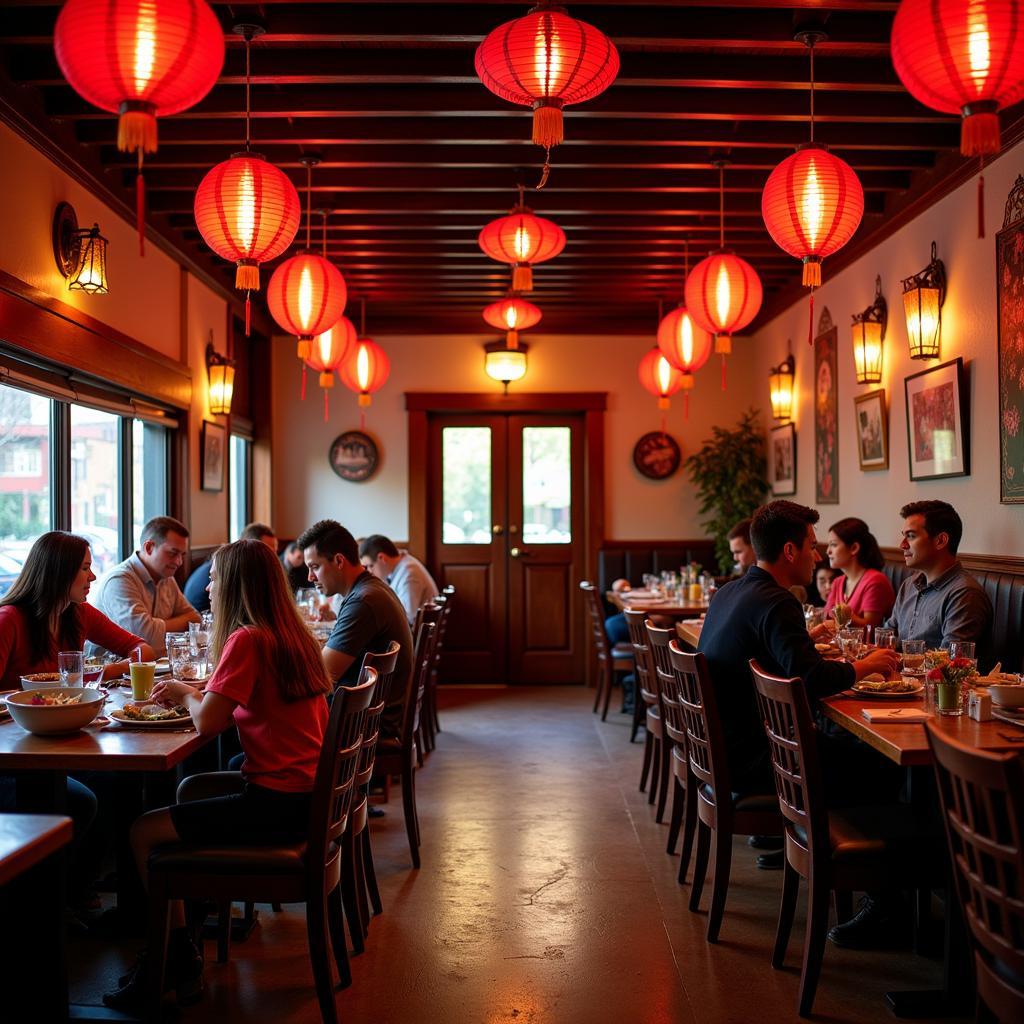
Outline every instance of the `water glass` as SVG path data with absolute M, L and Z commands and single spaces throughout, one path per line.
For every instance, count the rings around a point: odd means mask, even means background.
M 977 667 L 976 652 L 976 646 L 975 642 L 965 641 L 951 641 L 948 646 L 950 659 L 964 658 L 972 662 L 975 668 Z
M 895 630 L 891 628 L 877 627 L 874 632 L 874 640 L 875 644 L 878 649 L 896 649 L 896 637 Z
M 903 664 L 903 674 L 918 677 L 925 674 L 925 640 L 902 640 Z
M 865 627 L 846 627 L 839 631 L 839 643 L 844 656 L 848 661 L 853 662 L 862 655 L 864 649 Z
M 173 678 L 186 681 L 196 679 L 198 675 L 192 652 L 191 641 L 187 635 L 183 638 L 169 639 L 167 645 L 169 664 Z
M 208 647 L 210 637 L 208 629 L 202 623 L 190 622 L 188 625 L 188 631 L 190 646 L 194 655 L 198 653 L 198 647 Z
M 91 657 L 84 660 L 82 677 L 83 685 L 89 688 L 99 688 L 102 684 L 103 672 L 105 666 L 103 660 L 97 657 Z
M 63 651 L 58 653 L 58 671 L 61 677 L 62 685 L 67 686 L 79 687 L 82 685 L 84 666 L 84 656 L 82 651 Z

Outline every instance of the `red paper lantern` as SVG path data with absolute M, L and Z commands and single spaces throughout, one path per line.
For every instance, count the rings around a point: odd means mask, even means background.
M 319 385 L 324 391 L 324 419 L 326 423 L 329 416 L 328 390 L 334 387 L 334 371 L 340 368 L 357 340 L 356 327 L 343 315 L 332 327 L 317 336 L 312 342 L 310 355 L 304 360 L 307 366 L 319 374 Z
M 893 22 L 891 49 L 895 70 L 904 85 L 917 100 L 937 111 L 962 114 L 961 153 L 965 155 L 997 154 L 1001 145 L 998 111 L 1024 98 L 1024 11 L 1019 0 L 903 0 Z
M 604 91 L 615 80 L 620 64 L 616 48 L 606 36 L 593 26 L 571 17 L 561 8 L 543 1 L 523 17 L 506 23 L 492 31 L 477 48 L 475 59 L 476 72 L 487 89 L 509 102 L 532 107 L 534 111 L 532 141 L 549 149 L 563 140 L 563 106 L 589 100 Z
M 347 299 L 347 289 L 342 274 L 329 260 L 315 253 L 303 252 L 286 260 L 276 268 L 268 285 L 267 302 L 272 316 L 281 329 L 298 337 L 297 355 L 301 359 L 308 360 L 312 351 L 312 338 L 325 332 L 336 324 L 344 311 Z
M 235 287 L 248 291 L 260 289 L 259 264 L 274 259 L 291 245 L 298 230 L 301 212 L 298 194 L 289 177 L 258 154 L 249 151 L 235 154 L 207 172 L 197 190 L 194 202 L 195 221 L 205 242 L 218 255 L 237 264 Z
M 371 405 L 373 393 L 381 389 L 390 375 L 390 362 L 384 350 L 376 343 L 368 338 L 360 338 L 350 350 L 342 364 L 338 369 L 338 375 L 344 385 L 358 394 L 358 405 L 364 409 Z
M 486 307 L 483 311 L 483 318 L 489 325 L 507 332 L 506 337 L 509 348 L 514 349 L 518 347 L 518 333 L 538 324 L 542 318 L 542 312 L 537 306 L 521 298 L 511 296 Z
M 478 243 L 485 254 L 497 261 L 511 264 L 513 268 L 512 288 L 516 291 L 532 292 L 532 265 L 551 259 L 563 251 L 566 243 L 565 232 L 550 220 L 534 215 L 531 209 L 519 203 L 508 215 L 492 221 L 483 228 L 478 237 Z
M 157 149 L 157 117 L 178 113 L 196 104 L 211 90 L 222 70 L 225 52 L 224 31 L 205 0 L 67 0 L 60 12 L 53 31 L 57 62 L 72 88 L 86 101 L 103 110 L 118 114 L 118 146 L 119 150 L 152 152 Z
M 812 287 L 821 286 L 821 260 L 842 248 L 855 233 L 863 215 L 864 203 L 863 189 L 856 174 L 848 164 L 821 147 L 811 144 L 800 149 L 777 166 L 769 177 L 762 194 L 762 216 L 769 233 L 778 246 L 791 255 L 803 260 L 803 284 Z
M 697 325 L 684 306 L 680 305 L 665 316 L 659 324 L 657 335 L 658 348 L 668 361 L 682 374 L 680 387 L 684 390 L 684 402 L 685 414 L 688 419 L 689 393 L 694 384 L 693 374 L 706 363 L 711 353 L 713 339 L 710 333 Z
M 656 345 L 650 349 L 641 359 L 638 369 L 638 375 L 640 382 L 645 389 L 658 398 L 658 408 L 666 411 L 669 407 L 669 397 L 682 387 L 682 372 L 672 365 Z

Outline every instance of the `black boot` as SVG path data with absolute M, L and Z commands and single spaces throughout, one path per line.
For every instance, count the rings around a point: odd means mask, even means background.
M 860 902 L 858 912 L 849 921 L 836 925 L 829 930 L 828 937 L 838 947 L 854 949 L 877 949 L 886 948 L 905 942 L 909 933 L 909 922 L 907 909 L 897 894 L 887 894 L 865 895 Z
M 184 927 L 172 931 L 169 936 L 167 962 L 164 979 L 164 991 L 175 990 L 178 1004 L 182 1006 L 190 1005 L 200 1000 L 203 989 L 203 956 Z M 148 954 L 148 950 L 143 949 L 127 974 L 119 977 L 119 988 L 103 994 L 103 1003 L 110 1008 L 125 1011 L 138 1011 L 144 1007 Z

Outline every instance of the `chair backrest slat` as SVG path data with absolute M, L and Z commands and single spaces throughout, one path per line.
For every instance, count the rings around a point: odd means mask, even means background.
M 438 623 L 443 609 L 438 605 L 429 602 L 418 610 L 412 673 L 412 682 L 406 707 L 401 739 L 403 753 L 408 754 L 414 748 L 427 681 L 433 664 L 434 645 Z
M 580 583 L 580 589 L 584 596 L 584 602 L 588 615 L 596 653 L 599 660 L 607 660 L 608 654 L 607 636 L 604 627 L 604 619 L 599 597 L 596 589 L 591 582 L 585 580 Z
M 656 673 L 645 623 L 646 616 L 645 612 L 628 609 L 623 612 L 626 620 L 630 638 L 634 651 L 634 673 L 639 691 L 645 703 L 652 705 L 657 703 L 658 695 Z
M 647 619 L 646 626 L 654 669 L 656 674 L 665 730 L 671 739 L 677 743 L 684 744 L 686 740 L 686 730 L 679 698 L 678 688 L 670 654 L 670 646 L 676 634 L 674 628 L 664 628 L 656 626 Z
M 376 673 L 376 683 L 366 715 L 363 740 L 356 781 L 357 786 L 367 786 L 372 776 L 376 748 L 379 737 L 379 723 L 390 694 L 393 677 L 401 645 L 396 641 L 392 641 L 387 650 L 382 653 L 367 652 L 364 656 L 359 677 L 360 684 L 367 681 L 371 672 Z

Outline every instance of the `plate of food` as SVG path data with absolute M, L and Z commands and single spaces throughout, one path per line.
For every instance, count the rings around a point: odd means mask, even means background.
M 183 705 L 175 705 L 168 707 L 154 703 L 140 704 L 129 702 L 120 709 L 109 712 L 110 719 L 119 726 L 158 729 L 192 726 L 191 715 Z
M 924 685 L 904 678 L 886 679 L 875 679 L 865 678 L 854 685 L 853 690 L 860 695 L 875 698 L 911 699 L 920 696 L 924 693 Z

